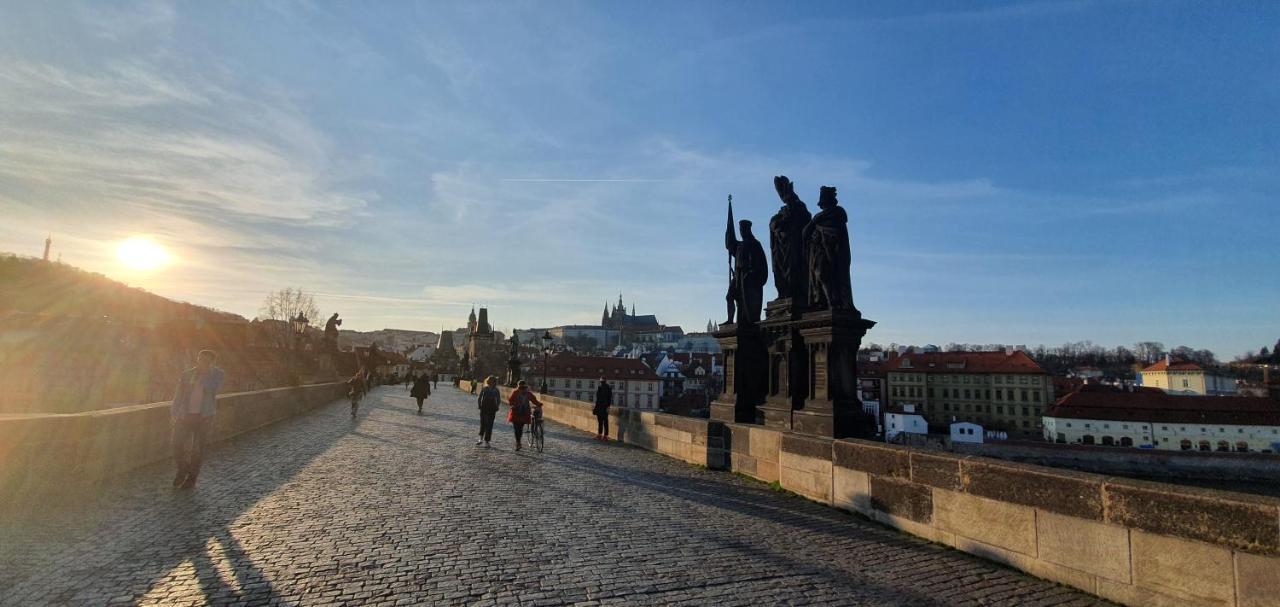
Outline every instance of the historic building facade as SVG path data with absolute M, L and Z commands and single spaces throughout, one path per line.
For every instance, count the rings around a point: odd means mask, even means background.
M 661 378 L 645 362 L 635 359 L 581 356 L 569 353 L 559 353 L 549 358 L 546 373 L 549 395 L 593 403 L 598 381 L 603 376 L 613 389 L 613 406 L 650 410 L 658 409 L 661 393 Z M 543 377 L 542 361 L 538 360 L 531 367 L 526 379 L 532 385 L 540 384 Z
M 1176 396 L 1157 388 L 1145 387 L 1120 387 L 1090 384 L 1062 397 L 1044 416 L 1044 440 L 1060 443 L 1128 447 L 1181 451 L 1246 452 L 1280 452 L 1280 402 L 1270 398 L 1231 396 Z
M 1206 396 L 1231 395 L 1236 393 L 1236 379 L 1207 370 L 1195 363 L 1167 358 L 1143 369 L 1140 374 L 1143 387 L 1158 388 L 1172 395 L 1191 395 Z
M 974 422 L 988 428 L 1026 437 L 1042 435 L 1041 417 L 1053 400 L 1053 389 L 1049 374 L 1025 353 L 1019 350 L 989 352 L 910 353 L 889 359 L 883 366 L 887 382 L 887 410 L 901 411 L 909 404 L 932 425 L 947 425 L 956 421 Z

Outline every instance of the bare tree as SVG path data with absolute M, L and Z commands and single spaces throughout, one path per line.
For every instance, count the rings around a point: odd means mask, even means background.
M 306 318 L 309 326 L 317 326 L 322 316 L 312 294 L 303 291 L 299 288 L 287 287 L 267 295 L 260 310 L 260 318 L 266 326 L 268 335 L 279 348 L 292 347 L 293 339 L 292 320 L 300 314 Z

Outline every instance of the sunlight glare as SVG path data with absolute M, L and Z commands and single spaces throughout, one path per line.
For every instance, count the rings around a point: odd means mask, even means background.
M 118 260 L 127 268 L 138 271 L 151 271 L 166 265 L 170 258 L 165 249 L 153 241 L 143 237 L 132 237 L 118 244 L 116 251 Z

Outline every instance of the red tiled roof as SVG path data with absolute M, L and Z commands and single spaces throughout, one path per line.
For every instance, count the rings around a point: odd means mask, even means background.
M 1018 350 L 1008 355 L 1003 351 L 986 352 L 920 353 L 906 354 L 886 362 L 886 371 L 893 371 L 933 373 L 994 373 L 1023 374 L 1046 374 L 1044 370 L 1024 352 Z
M 1158 362 L 1143 369 L 1142 372 L 1175 371 L 1204 371 L 1202 367 L 1192 362 L 1175 360 L 1171 362 L 1163 359 Z
M 1045 413 L 1048 417 L 1143 422 L 1249 425 L 1280 425 L 1280 401 L 1270 398 L 1233 396 L 1174 396 L 1156 388 L 1137 387 L 1131 392 L 1125 389 L 1101 385 L 1086 385 L 1062 397 Z
M 859 377 L 884 377 L 886 366 L 890 363 L 883 361 L 859 361 L 857 370 Z
M 548 376 L 590 379 L 597 379 L 602 376 L 612 380 L 652 380 L 656 381 L 660 379 L 654 370 L 643 362 L 637 359 L 580 356 L 568 353 L 561 353 L 551 357 L 548 363 Z M 531 373 L 539 377 L 542 373 L 542 361 L 538 360 L 532 367 Z

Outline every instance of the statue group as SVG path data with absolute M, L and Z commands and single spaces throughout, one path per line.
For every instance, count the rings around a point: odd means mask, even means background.
M 727 374 L 722 396 L 712 405 L 712 418 L 742 423 L 755 423 L 823 436 L 866 436 L 875 430 L 874 418 L 865 414 L 857 395 L 856 357 L 863 335 L 876 323 L 862 318 L 853 301 L 850 270 L 851 255 L 847 213 L 839 204 L 836 187 L 820 187 L 817 211 L 814 215 L 796 193 L 794 183 L 785 176 L 775 176 L 773 185 L 782 205 L 769 222 L 770 257 L 766 257 L 763 246 L 752 233 L 752 221 L 738 220 L 738 235 L 734 234 L 732 200 L 730 196 L 725 238 L 730 264 L 730 284 L 726 297 L 728 318 L 717 335 L 725 355 Z M 765 305 L 763 292 L 768 280 L 770 259 L 778 298 Z
M 783 205 L 770 221 L 769 229 L 774 281 L 779 301 L 786 301 L 795 311 L 854 310 L 850 274 L 851 256 L 847 213 L 839 206 L 836 187 L 821 186 L 818 203 L 819 212 L 814 216 L 795 192 L 793 182 L 785 176 L 776 176 L 773 185 Z M 764 287 L 768 279 L 768 263 L 761 244 L 752 233 L 752 222 L 744 219 L 738 222 L 741 239 L 736 238 L 732 229 L 732 197 L 730 197 L 726 242 L 731 262 L 731 280 L 727 296 L 728 318 L 725 324 L 733 324 L 736 318 L 738 325 L 760 323 Z

